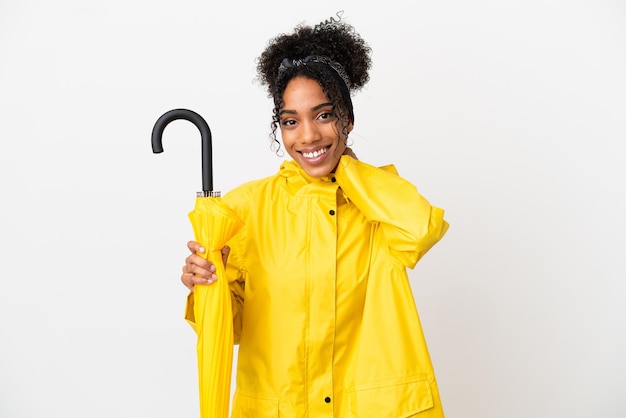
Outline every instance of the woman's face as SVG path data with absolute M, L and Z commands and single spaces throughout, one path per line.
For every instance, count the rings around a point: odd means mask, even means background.
M 309 176 L 317 178 L 329 175 L 336 167 L 340 158 L 346 147 L 346 136 L 337 128 L 340 126 L 338 118 L 333 112 L 333 106 L 317 81 L 305 77 L 299 76 L 292 79 L 288 84 L 283 95 L 284 106 L 280 110 L 280 127 L 283 144 L 291 158 L 298 163 Z M 349 125 L 348 132 L 353 127 Z

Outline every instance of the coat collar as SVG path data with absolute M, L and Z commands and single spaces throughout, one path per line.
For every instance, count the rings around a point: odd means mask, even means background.
M 310 177 L 294 160 L 285 160 L 281 165 L 277 175 L 284 178 L 287 187 L 292 193 L 301 195 L 310 193 L 314 195 L 324 189 L 328 191 L 332 189 L 341 191 L 336 195 L 340 200 L 351 201 L 338 184 L 333 181 L 334 175 L 326 176 L 319 178 Z M 394 165 L 386 165 L 378 168 L 398 175 L 398 173 Z M 351 157 L 343 156 L 342 161 L 347 159 L 351 161 Z
M 337 189 L 341 190 L 339 186 L 336 182 L 332 181 L 333 175 L 318 178 L 309 176 L 295 161 L 291 160 L 282 163 L 277 174 L 278 178 L 284 178 L 286 188 L 294 195 L 314 197 L 318 198 L 323 197 L 336 199 L 337 194 Z M 339 194 L 345 198 L 342 190 Z
M 295 181 L 299 180 L 303 181 L 307 184 L 319 182 L 332 182 L 332 176 L 326 176 L 319 178 L 312 177 L 307 174 L 295 161 L 289 160 L 282 163 L 279 170 L 278 175 L 286 178 L 290 181 Z

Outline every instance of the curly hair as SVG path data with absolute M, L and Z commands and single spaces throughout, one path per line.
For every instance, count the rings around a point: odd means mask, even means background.
M 350 100 L 349 94 L 359 90 L 369 81 L 369 70 L 371 66 L 371 49 L 352 26 L 342 21 L 338 12 L 339 21 L 332 18 L 313 27 L 302 24 L 296 26 L 291 34 L 280 34 L 270 40 L 267 47 L 257 59 L 257 78 L 267 89 L 268 97 L 273 99 L 274 105 L 270 138 L 278 145 L 277 153 L 281 146 L 275 136 L 280 122 L 279 112 L 283 104 L 283 94 L 290 80 L 297 76 L 304 76 L 317 81 L 334 106 L 342 123 L 342 130 L 345 134 L 349 123 L 354 121 L 350 104 L 345 102 Z M 310 65 L 302 65 L 279 69 L 284 59 L 301 60 L 310 56 L 322 56 L 340 64 L 350 84 L 342 88 L 349 90 L 346 98 L 342 93 L 341 80 L 330 66 L 324 64 Z

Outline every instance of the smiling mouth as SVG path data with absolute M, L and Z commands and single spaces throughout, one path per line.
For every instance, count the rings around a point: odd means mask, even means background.
M 314 159 L 319 157 L 327 152 L 330 148 L 330 146 L 311 152 L 301 152 L 301 153 L 305 158 L 310 159 Z

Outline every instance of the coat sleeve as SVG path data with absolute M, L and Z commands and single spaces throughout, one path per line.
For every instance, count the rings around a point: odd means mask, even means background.
M 398 175 L 393 166 L 378 168 L 344 155 L 341 159 L 335 174 L 336 180 L 348 199 L 359 209 L 370 222 L 378 223 L 384 234 L 391 253 L 406 267 L 413 268 L 422 256 L 443 237 L 448 228 L 448 224 L 444 219 L 444 211 L 431 205 L 418 191 L 415 186 Z
M 231 249 L 229 257 L 227 262 L 225 271 L 227 280 L 228 280 L 231 293 L 233 324 L 234 343 L 239 344 L 242 327 L 244 304 L 245 285 L 247 278 L 247 271 L 244 267 L 243 247 L 242 243 L 246 240 L 243 238 L 244 234 L 241 230 L 228 244 Z
M 230 248 L 230 252 L 227 263 L 225 267 L 226 280 L 228 280 L 231 294 L 233 322 L 234 344 L 239 343 L 242 328 L 243 318 L 245 287 L 248 276 L 248 271 L 246 261 L 246 254 L 248 242 L 248 227 L 251 197 L 249 193 L 250 188 L 243 185 L 232 190 L 223 197 L 223 201 L 238 214 L 244 225 L 237 233 L 227 244 Z

